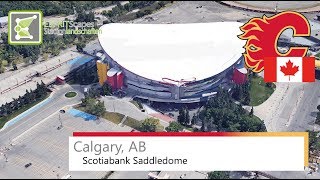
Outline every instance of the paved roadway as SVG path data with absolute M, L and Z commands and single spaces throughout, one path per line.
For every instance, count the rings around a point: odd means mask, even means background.
M 306 83 L 303 87 L 303 92 L 302 97 L 297 107 L 294 115 L 291 119 L 289 123 L 289 125 L 286 131 L 304 131 L 308 129 L 312 130 L 313 129 L 313 125 L 315 121 L 317 109 L 316 110 L 317 105 L 320 105 L 320 81 L 315 82 L 317 83 Z
M 68 149 L 68 137 L 72 136 L 72 132 L 77 131 L 95 131 L 130 132 L 132 128 L 124 126 L 124 127 L 111 123 L 111 122 L 101 118 L 95 121 L 86 121 L 80 117 L 76 117 L 68 113 L 68 110 L 71 106 L 80 102 L 83 95 L 82 91 L 83 87 L 78 85 L 71 86 L 67 85 L 57 87 L 51 97 L 52 100 L 45 106 L 41 107 L 16 123 L 0 132 L 0 151 L 5 153 L 9 159 L 7 163 L 5 157 L 0 153 L 0 178 L 60 178 L 68 173 L 74 178 L 102 178 L 107 172 L 69 172 Z M 59 109 L 65 109 L 67 112 L 61 116 L 61 120 L 63 124 L 62 130 L 56 130 L 60 124 L 59 120 Z M 75 97 L 70 99 L 64 96 L 67 91 L 75 91 L 79 94 Z M 23 166 L 30 162 L 33 164 L 27 168 Z M 6 146 L 9 150 L 4 150 Z
M 65 106 L 75 104 L 81 102 L 81 98 L 83 97 L 82 92 L 82 90 L 80 86 L 70 86 L 66 84 L 64 87 L 59 86 L 55 86 L 58 88 L 54 90 L 54 91 L 51 97 L 51 102 L 47 105 L 38 109 L 37 111 L 33 112 L 27 116 L 23 118 L 18 122 L 12 126 L 9 127 L 1 131 L 0 132 L 0 147 L 4 146 L 9 144 L 9 139 L 12 139 L 11 140 L 29 129 L 50 115 L 58 111 Z M 75 98 L 69 99 L 64 96 L 64 94 L 69 91 L 76 91 L 78 94 Z

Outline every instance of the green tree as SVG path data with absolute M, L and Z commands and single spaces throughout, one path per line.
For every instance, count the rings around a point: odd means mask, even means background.
M 249 105 L 251 100 L 250 101 L 250 96 L 248 95 L 246 95 L 243 103 L 246 105 Z
M 179 111 L 179 115 L 178 115 L 177 119 L 180 124 L 185 124 L 185 116 L 186 118 L 185 112 L 183 108 L 182 107 Z
M 24 96 L 23 97 L 25 104 L 30 104 L 28 103 L 32 102 L 31 95 L 29 91 L 27 89 L 26 92 Z
M 252 117 L 253 117 L 254 112 L 253 109 L 253 105 L 252 107 L 249 114 L 251 118 Z
M 82 106 L 84 106 L 86 112 L 97 116 L 100 117 L 105 113 L 105 107 L 104 103 L 99 100 L 97 100 L 93 98 L 89 97 L 84 97 L 86 98 L 82 99 Z
M 48 53 L 45 53 L 42 55 L 43 61 L 47 61 L 49 56 Z
M 77 43 L 76 48 L 79 52 L 83 52 L 83 48 L 85 48 L 86 44 L 82 42 L 81 43 Z
M 240 94 L 241 96 L 240 90 L 240 86 L 239 85 L 235 85 L 232 91 L 232 97 L 236 100 L 238 101 L 241 100 Z
M 160 124 L 159 119 L 152 118 L 148 118 L 144 120 L 141 125 L 140 130 L 143 132 L 155 132 L 157 128 Z
M 320 142 L 319 137 L 317 137 L 318 132 L 310 131 L 308 131 L 309 135 L 309 148 L 311 151 L 316 150 L 320 150 Z
M 94 109 L 93 114 L 99 117 L 101 117 L 105 112 L 105 107 L 104 102 L 103 102 L 99 100 L 98 100 L 94 107 Z
M 15 60 L 14 62 L 13 60 L 12 64 L 13 70 L 18 70 L 18 68 Z
M 0 58 L 0 74 L 5 72 L 5 70 L 4 65 L 2 60 Z
M 165 2 L 161 1 L 158 2 L 158 3 L 160 7 L 164 7 L 165 6 Z
M 192 125 L 196 124 L 197 118 L 198 118 L 196 114 L 194 114 L 192 118 L 191 123 Z
M 173 122 L 170 122 L 169 126 L 165 128 L 167 130 L 165 131 L 172 132 L 178 132 L 182 131 L 184 127 L 179 123 L 175 121 L 171 121 Z
M 202 121 L 202 125 L 200 130 L 201 132 L 205 132 L 205 122 L 203 118 Z
M 190 123 L 190 116 L 188 108 L 186 106 L 185 111 L 185 125 L 189 125 Z
M 272 83 L 268 82 L 266 83 L 266 87 L 272 88 L 270 87 L 272 87 Z
M 208 179 L 229 179 L 229 172 L 221 171 L 213 171 L 215 172 L 210 172 L 208 175 Z
M 316 124 L 320 124 L 320 110 L 318 113 L 317 111 L 316 121 L 315 122 Z
M 112 87 L 108 84 L 110 83 L 105 82 L 101 88 L 101 94 L 102 96 L 107 95 L 111 95 L 112 93 Z
M 38 56 L 37 55 L 33 55 L 29 58 L 31 58 L 31 61 L 34 65 L 35 63 L 38 59 Z

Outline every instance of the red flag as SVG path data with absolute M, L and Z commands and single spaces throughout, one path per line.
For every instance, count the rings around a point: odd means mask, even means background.
M 264 81 L 267 82 L 314 82 L 315 80 L 315 58 L 313 57 L 269 57 L 264 59 Z

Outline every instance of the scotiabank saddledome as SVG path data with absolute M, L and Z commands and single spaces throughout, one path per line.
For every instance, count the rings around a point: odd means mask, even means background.
M 102 34 L 99 34 L 99 41 L 105 53 L 97 63 L 100 84 L 108 81 L 114 89 L 122 89 L 139 98 L 160 102 L 190 103 L 195 102 L 204 101 L 216 94 L 218 87 L 230 89 L 233 83 L 243 83 L 246 79 L 246 70 L 244 66 L 242 54 L 245 41 L 238 39 L 237 35 L 242 34 L 239 28 L 242 24 L 237 22 L 218 22 L 214 23 L 176 24 L 107 24 L 101 27 Z

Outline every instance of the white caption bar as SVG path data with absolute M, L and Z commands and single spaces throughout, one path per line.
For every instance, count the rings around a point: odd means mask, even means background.
M 109 136 L 107 137 L 69 137 L 69 171 L 152 171 L 218 171 L 304 171 L 305 161 L 305 151 L 307 151 L 304 137 L 295 136 L 291 137 L 262 137 L 256 136 L 199 137 L 195 136 L 183 137 L 142 137 L 144 136 L 124 137 Z

